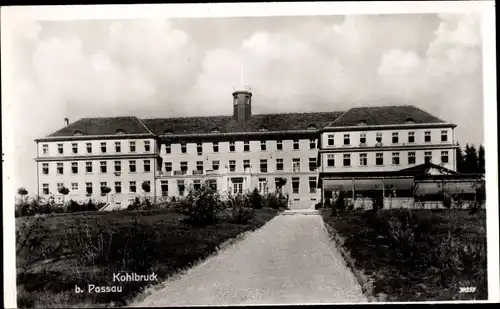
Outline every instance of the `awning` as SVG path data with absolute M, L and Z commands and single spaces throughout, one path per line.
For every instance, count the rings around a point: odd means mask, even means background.
M 323 179 L 325 190 L 329 191 L 341 189 L 346 190 L 352 190 L 354 185 L 354 191 L 360 191 L 383 190 L 383 185 L 387 191 L 389 185 L 391 190 L 411 190 L 413 183 L 413 178 L 384 178 L 382 181 L 382 178 L 366 179 L 354 179 L 354 184 L 352 179 L 347 178 L 343 179 Z

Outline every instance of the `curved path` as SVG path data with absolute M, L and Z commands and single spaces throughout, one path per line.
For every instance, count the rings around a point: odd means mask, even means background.
M 329 239 L 322 219 L 319 215 L 296 213 L 292 215 L 280 215 L 275 218 L 258 230 L 248 235 L 242 240 L 223 250 L 213 257 L 193 268 L 179 278 L 166 282 L 162 288 L 153 292 L 142 300 L 138 301 L 129 306 L 165 306 L 210 305 L 269 304 L 339 303 L 368 302 L 358 283 L 344 262 L 341 255 Z

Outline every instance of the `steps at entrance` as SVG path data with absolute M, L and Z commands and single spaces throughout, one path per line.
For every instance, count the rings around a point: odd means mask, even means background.
M 303 199 L 305 200 L 300 200 L 296 201 L 292 200 L 291 199 L 289 207 L 291 210 L 308 209 L 314 209 L 314 204 L 317 202 L 307 199 Z
M 280 215 L 319 215 L 319 211 L 318 210 L 310 209 L 295 209 L 291 210 L 287 210 L 285 211 Z

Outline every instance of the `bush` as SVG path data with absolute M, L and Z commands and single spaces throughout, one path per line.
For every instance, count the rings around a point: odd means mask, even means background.
M 374 196 L 372 198 L 372 210 L 375 212 L 383 208 L 384 204 L 384 197 L 382 192 L 376 192 Z
M 201 188 L 197 189 L 190 188 L 187 195 L 180 204 L 180 212 L 187 216 L 187 222 L 201 225 L 215 223 L 217 219 L 217 214 L 224 209 L 224 205 L 221 200 L 219 193 L 204 183 Z
M 262 197 L 257 188 L 255 188 L 252 193 L 250 199 L 251 197 L 251 204 L 254 209 L 261 209 L 263 206 L 263 201 Z
M 285 208 L 287 208 L 287 201 L 285 196 L 281 194 L 269 193 L 262 197 L 264 207 L 276 209 Z
M 335 203 L 336 208 L 339 212 L 343 212 L 346 208 L 346 193 L 344 190 L 340 190 L 339 193 L 338 197 Z
M 349 211 L 355 210 L 354 209 L 354 203 L 350 202 L 350 204 L 349 202 L 346 209 Z
M 320 202 L 318 203 L 316 203 L 315 206 L 315 210 L 317 210 L 321 208 L 322 208 L 322 203 Z
M 255 209 L 251 207 L 246 207 L 243 205 L 239 204 L 234 207 L 232 207 L 232 220 L 234 223 L 241 224 L 247 224 L 251 222 L 255 217 Z

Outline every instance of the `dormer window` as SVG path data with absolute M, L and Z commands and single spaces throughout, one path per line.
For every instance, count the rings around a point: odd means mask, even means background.
M 216 127 L 211 129 L 211 133 L 220 133 L 220 132 L 219 128 Z
M 363 120 L 359 120 L 361 121 L 358 121 L 357 125 L 360 126 L 367 126 L 367 121 Z
M 79 136 L 83 135 L 83 132 L 80 130 L 75 130 L 73 134 L 75 136 Z
M 415 122 L 416 121 L 412 118 L 407 118 L 405 122 L 407 124 L 414 124 Z
M 125 131 L 121 129 L 117 129 L 119 130 L 116 130 L 116 134 L 125 134 Z
M 309 130 L 316 130 L 317 128 L 318 127 L 314 124 L 310 124 L 308 127 Z

